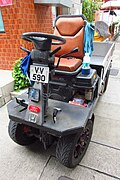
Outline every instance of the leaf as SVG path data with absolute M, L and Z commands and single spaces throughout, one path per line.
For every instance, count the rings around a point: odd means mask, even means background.
M 23 74 L 20 68 L 20 63 L 21 65 L 22 58 L 21 58 L 17 60 L 16 59 L 14 66 L 13 65 L 12 77 L 13 77 L 15 81 L 14 88 L 15 91 L 19 91 L 20 89 L 25 87 L 29 85 L 29 82 L 26 76 L 24 75 Z
M 99 9 L 100 8 L 100 4 L 101 0 L 99 0 L 99 3 L 98 0 L 93 0 L 95 1 L 89 0 L 84 0 L 82 6 L 82 14 L 84 14 L 86 16 L 87 20 L 87 21 L 92 22 L 94 21 L 94 15 L 95 11 Z

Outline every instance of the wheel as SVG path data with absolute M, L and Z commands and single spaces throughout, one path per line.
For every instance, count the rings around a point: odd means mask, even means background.
M 110 73 L 110 69 L 109 69 L 106 74 L 103 87 L 102 92 L 102 94 L 105 93 L 106 89 L 107 89 L 108 81 Z
M 28 126 L 23 124 L 20 124 L 11 120 L 10 120 L 8 128 L 8 132 L 11 139 L 18 144 L 21 145 L 26 146 L 24 145 L 29 145 L 35 142 L 37 138 L 33 136 L 29 136 L 29 135 L 31 131 L 31 127 Z
M 72 168 L 78 165 L 82 159 L 87 149 L 91 139 L 93 128 L 94 119 L 94 115 L 93 114 L 92 119 L 88 120 L 88 121 L 85 128 L 79 133 L 72 135 L 65 136 L 59 139 L 56 149 L 56 156 L 61 163 L 65 166 L 71 168 Z

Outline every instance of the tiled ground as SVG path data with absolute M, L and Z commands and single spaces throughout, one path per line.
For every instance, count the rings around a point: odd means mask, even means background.
M 14 83 L 14 81 L 12 77 L 12 72 L 8 70 L 0 70 L 0 107 L 1 107 L 11 99 L 11 97 L 10 92 L 13 91 Z

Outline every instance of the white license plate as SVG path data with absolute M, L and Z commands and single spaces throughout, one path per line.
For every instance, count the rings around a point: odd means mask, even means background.
M 30 67 L 30 79 L 31 81 L 35 81 L 43 83 L 48 83 L 49 79 L 49 67 L 36 66 L 32 65 Z

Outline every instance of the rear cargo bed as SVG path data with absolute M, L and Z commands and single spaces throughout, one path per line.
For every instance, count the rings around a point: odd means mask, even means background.
M 94 49 L 91 59 L 91 67 L 96 69 L 98 71 L 100 71 L 100 72 L 97 73 L 100 75 L 102 75 L 99 73 L 101 73 L 101 70 L 99 69 L 103 69 L 104 75 L 103 73 L 103 77 L 105 76 L 112 59 L 112 55 L 114 50 L 115 45 L 114 42 L 94 42 Z

